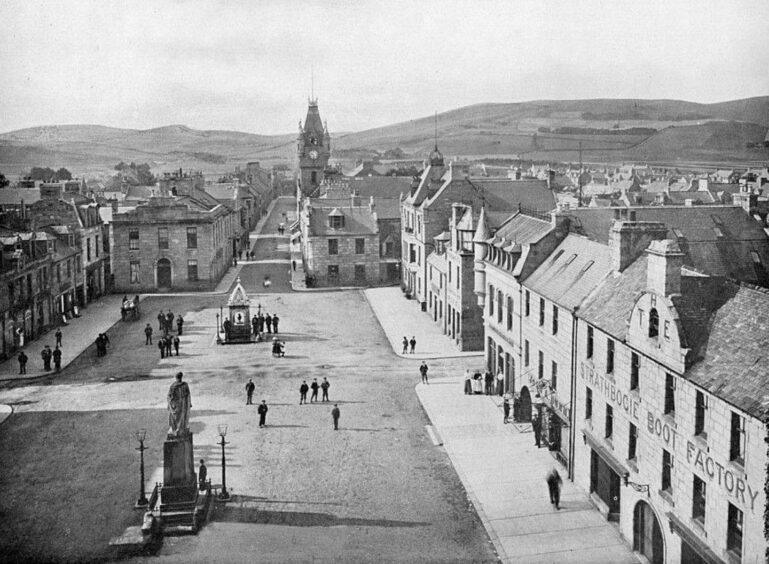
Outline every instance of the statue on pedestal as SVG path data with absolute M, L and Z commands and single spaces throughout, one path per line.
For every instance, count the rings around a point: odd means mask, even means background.
M 167 398 L 168 402 L 169 420 L 169 427 L 168 434 L 169 438 L 182 437 L 189 434 L 189 414 L 191 406 L 191 396 L 189 387 L 187 383 L 182 381 L 183 372 L 176 373 L 176 381 L 170 386 Z

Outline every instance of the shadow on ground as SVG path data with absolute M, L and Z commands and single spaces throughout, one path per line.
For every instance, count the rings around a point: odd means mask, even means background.
M 280 525 L 302 527 L 333 527 L 337 526 L 368 527 L 403 527 L 407 528 L 429 526 L 430 523 L 422 522 L 380 519 L 372 519 L 340 517 L 327 513 L 313 512 L 277 511 L 264 510 L 253 507 L 240 507 L 228 506 L 222 509 L 218 509 L 214 520 L 220 522 L 229 522 Z

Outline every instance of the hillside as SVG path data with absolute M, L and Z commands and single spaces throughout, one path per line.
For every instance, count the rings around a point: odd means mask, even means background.
M 761 145 L 769 128 L 769 100 L 769 96 L 711 104 L 701 104 L 672 100 L 622 100 L 606 99 L 480 104 L 444 112 L 438 116 L 438 145 L 445 155 L 498 155 L 544 160 L 576 160 L 581 143 L 584 159 L 593 161 L 638 160 L 717 162 L 730 161 L 765 161 L 769 154 Z M 233 131 L 199 131 L 179 124 L 146 130 L 119 129 L 95 125 L 63 125 L 29 128 L 0 135 L 0 170 L 8 174 L 18 174 L 34 166 L 65 166 L 80 174 L 109 169 L 120 161 L 149 162 L 155 169 L 196 168 L 213 173 L 228 170 L 252 160 L 259 160 L 266 165 L 292 162 L 295 148 L 293 134 L 266 136 Z M 399 147 L 410 157 L 423 158 L 434 146 L 434 118 L 430 116 L 365 131 L 334 135 L 332 123 L 332 146 L 335 158 L 354 159 Z M 747 148 L 756 142 L 759 148 Z

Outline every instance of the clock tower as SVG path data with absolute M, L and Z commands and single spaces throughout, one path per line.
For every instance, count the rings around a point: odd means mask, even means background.
M 302 195 L 312 195 L 323 179 L 323 173 L 327 166 L 330 156 L 330 137 L 327 127 L 323 125 L 319 113 L 317 99 L 309 99 L 307 114 L 303 126 L 300 121 L 297 142 L 297 150 L 299 166 L 299 178 Z

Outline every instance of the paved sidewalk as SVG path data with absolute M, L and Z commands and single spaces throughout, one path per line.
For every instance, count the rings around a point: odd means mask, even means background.
M 64 368 L 93 344 L 99 333 L 105 333 L 114 325 L 120 321 L 120 307 L 123 295 L 111 294 L 103 296 L 82 309 L 80 317 L 71 319 L 67 325 L 61 327 L 62 335 L 62 368 Z M 43 364 L 40 353 L 46 344 L 55 349 L 55 328 L 38 338 L 27 343 L 22 349 L 29 358 L 27 365 L 27 375 L 18 375 L 19 368 L 17 357 L 18 351 L 5 361 L 0 364 L 0 381 L 7 380 L 19 380 L 54 374 L 53 370 L 47 372 L 43 370 Z
M 417 302 L 405 298 L 399 287 L 365 289 L 364 294 L 381 325 L 395 353 L 404 358 L 423 359 L 457 357 L 479 357 L 479 364 L 483 355 L 483 351 L 467 352 L 461 352 L 448 336 L 444 335 L 438 325 L 434 323 L 427 313 L 420 311 Z M 417 342 L 414 354 L 402 354 L 402 340 L 405 335 L 409 340 L 413 335 Z
M 546 472 L 557 464 L 549 452 L 535 447 L 530 427 L 503 424 L 500 396 L 464 395 L 463 390 L 463 377 L 431 379 L 429 385 L 420 384 L 415 387 L 417 395 L 442 441 L 445 448 L 502 561 L 513 563 L 635 563 L 639 561 L 622 539 L 616 527 L 605 520 L 591 504 L 586 493 L 564 478 L 559 512 L 550 504 L 545 479 Z

